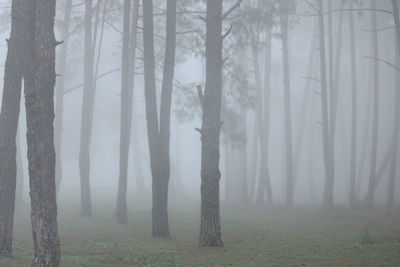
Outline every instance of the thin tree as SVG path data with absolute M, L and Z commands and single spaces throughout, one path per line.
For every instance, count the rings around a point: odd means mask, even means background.
M 56 76 L 55 69 L 55 48 L 57 44 L 54 34 L 55 0 L 34 0 L 24 4 L 29 11 L 29 15 L 25 19 L 28 23 L 26 27 L 27 31 L 25 42 L 24 80 L 25 84 L 25 101 L 27 128 L 27 137 L 29 172 L 31 205 L 31 218 L 34 248 L 34 256 L 32 266 L 59 266 L 60 256 L 60 247 L 58 234 L 57 215 L 55 169 L 54 124 L 54 88 Z
M 176 0 L 167 0 L 167 8 L 166 41 L 161 95 L 160 116 L 160 121 L 158 123 L 155 73 L 154 37 L 153 28 L 153 0 L 143 0 L 143 21 L 144 65 L 145 97 L 147 128 L 150 156 L 150 160 L 153 183 L 152 184 L 152 232 L 153 236 L 169 236 L 168 211 L 168 187 L 170 175 L 170 157 L 169 153 L 170 139 L 170 121 L 172 92 L 174 72 L 175 58 L 176 34 Z
M 330 189 L 333 188 L 333 182 L 332 167 L 331 163 L 332 157 L 330 146 L 329 129 L 328 106 L 328 99 L 326 63 L 325 34 L 324 24 L 323 5 L 323 0 L 318 0 L 318 8 L 319 34 L 320 56 L 320 64 L 321 86 L 321 96 L 322 122 L 323 153 L 324 162 L 325 170 L 325 179 L 323 201 L 323 205 L 328 208 L 332 208 L 334 204 L 333 201 L 333 191 Z
M 17 173 L 16 158 L 16 139 L 20 107 L 21 91 L 21 85 L 23 73 L 23 56 L 24 26 L 25 11 L 24 8 L 24 0 L 16 0 L 12 1 L 11 12 L 11 30 L 10 37 L 7 41 L 8 45 L 8 50 L 5 67 L 2 104 L 0 116 L 0 254 L 10 254 L 12 250 L 13 224 L 14 217 L 15 203 L 16 177 Z
M 65 4 L 65 8 L 64 19 L 62 26 L 62 36 L 63 44 L 61 50 L 59 54 L 60 58 L 57 67 L 57 73 L 59 74 L 56 81 L 56 103 L 55 126 L 55 139 L 54 137 L 55 144 L 55 148 L 57 157 L 56 162 L 56 179 L 57 193 L 59 192 L 62 176 L 62 153 L 61 149 L 62 131 L 64 93 L 65 87 L 65 77 L 67 58 L 67 53 L 68 49 L 70 25 L 72 6 L 72 0 L 67 0 Z
M 392 155 L 390 168 L 389 179 L 389 184 L 387 204 L 390 207 L 394 205 L 395 199 L 395 192 L 396 178 L 397 168 L 398 150 L 398 146 L 397 144 L 399 139 L 400 125 L 400 76 L 397 69 L 395 71 L 395 109 L 394 118 L 392 139 L 393 149 L 394 150 Z M 394 46 L 395 48 L 396 66 L 400 68 L 400 30 L 399 11 L 398 4 L 397 0 L 392 0 L 393 12 L 395 24 L 395 30 L 396 37 Z
M 356 199 L 356 180 L 357 152 L 357 118 L 358 120 L 357 111 L 357 75 L 356 56 L 355 51 L 356 47 L 355 42 L 354 17 L 353 13 L 351 10 L 349 13 L 350 45 L 351 83 L 351 106 L 352 110 L 351 121 L 351 130 L 350 169 L 350 189 L 349 194 L 350 206 L 354 206 Z M 354 0 L 349 0 L 349 10 L 353 9 L 354 4 Z
M 128 224 L 127 215 L 127 206 L 126 202 L 127 186 L 129 151 L 132 115 L 133 87 L 129 86 L 129 77 L 131 72 L 130 59 L 130 24 L 131 4 L 130 0 L 124 0 L 123 32 L 121 67 L 121 111 L 120 116 L 121 120 L 120 127 L 120 154 L 119 179 L 116 214 L 118 222 L 122 224 Z
M 289 205 L 293 204 L 294 187 L 293 166 L 292 124 L 291 107 L 290 82 L 289 56 L 288 37 L 289 9 L 289 5 L 288 1 L 280 2 L 280 24 L 281 30 L 282 50 L 283 64 L 284 86 L 284 99 L 285 133 L 286 175 L 286 204 Z
M 90 179 L 90 145 L 92 133 L 92 125 L 95 93 L 93 83 L 93 62 L 92 39 L 92 0 L 85 0 L 84 34 L 84 74 L 82 106 L 81 127 L 80 144 L 79 163 L 81 190 L 81 216 L 91 216 L 91 202 Z
M 377 15 L 375 10 L 376 8 L 376 0 L 371 0 L 371 20 L 372 32 L 371 37 L 373 57 L 373 89 L 373 114 L 372 127 L 371 131 L 372 133 L 370 167 L 368 190 L 366 198 L 366 202 L 368 207 L 372 207 L 374 199 L 374 195 L 376 180 L 377 151 L 378 145 L 378 137 L 379 115 L 379 62 L 378 58 L 379 58 L 377 29 Z

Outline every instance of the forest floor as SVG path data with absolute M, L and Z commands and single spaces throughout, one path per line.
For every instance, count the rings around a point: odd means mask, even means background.
M 114 217 L 114 206 L 110 204 L 99 205 L 98 201 L 94 208 L 92 218 L 79 217 L 79 205 L 60 202 L 59 207 L 59 227 L 61 243 L 62 266 L 400 266 L 400 209 L 381 209 L 352 211 L 345 208 L 337 208 L 332 211 L 302 206 L 289 207 L 258 207 L 222 206 L 222 233 L 225 246 L 221 248 L 200 248 L 198 244 L 199 222 L 199 203 L 190 203 L 185 206 L 170 205 L 170 222 L 171 238 L 163 239 L 151 237 L 150 205 L 146 204 L 141 206 L 137 204 L 129 210 L 129 225 L 118 225 Z M 29 210 L 29 205 L 17 205 L 13 258 L 0 257 L 0 266 L 29 266 L 33 254 Z

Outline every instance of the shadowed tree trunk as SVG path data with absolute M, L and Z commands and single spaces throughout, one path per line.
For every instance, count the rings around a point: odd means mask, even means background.
M 91 202 L 90 179 L 90 145 L 92 133 L 92 125 L 95 93 L 93 83 L 93 63 L 92 40 L 92 0 L 85 0 L 84 37 L 84 76 L 82 106 L 81 129 L 80 142 L 79 163 L 81 190 L 81 216 L 91 216 Z
M 286 169 L 286 205 L 293 205 L 294 186 L 293 169 L 292 126 L 291 105 L 290 82 L 289 58 L 288 35 L 288 27 L 289 19 L 288 14 L 289 10 L 287 1 L 281 3 L 280 12 L 280 22 L 281 32 L 282 48 L 283 64 L 284 86 L 284 101 L 285 127 Z
M 24 40 L 24 0 L 13 0 L 11 10 L 11 30 L 10 37 L 7 42 L 8 44 L 8 50 L 5 65 L 4 81 L 2 103 L 0 117 L 0 254 L 11 254 L 12 247 L 13 227 L 15 204 L 15 197 L 17 168 L 16 163 L 16 139 L 20 107 L 21 91 L 21 84 L 23 72 L 23 60 L 22 55 L 23 49 L 22 44 Z
M 55 0 L 33 0 L 30 4 L 26 4 L 30 11 L 27 28 L 29 37 L 26 41 L 24 78 L 25 84 L 25 101 L 27 124 L 27 136 L 31 205 L 31 217 L 34 248 L 34 256 L 32 266 L 59 266 L 60 256 L 60 246 L 58 236 L 56 194 L 55 168 L 54 127 L 54 88 L 56 75 L 55 70 L 55 48 L 57 44 L 54 34 Z
M 55 143 L 56 159 L 56 178 L 57 194 L 58 194 L 60 187 L 62 176 L 62 163 L 61 150 L 63 111 L 63 104 L 65 85 L 65 77 L 67 58 L 67 54 L 69 39 L 70 22 L 71 16 L 72 4 L 72 0 L 67 0 L 65 4 L 65 11 L 63 24 L 62 29 L 62 36 L 63 44 L 61 48 L 59 61 L 57 65 L 57 73 L 60 75 L 57 77 L 56 88 L 56 103 L 55 126 L 54 133 L 55 137 L 54 139 Z
M 366 203 L 369 208 L 373 206 L 376 177 L 377 154 L 378 140 L 379 104 L 379 62 L 378 60 L 379 56 L 378 47 L 377 24 L 377 17 L 375 9 L 376 9 L 376 4 L 375 0 L 371 0 L 371 25 L 372 27 L 371 40 L 373 48 L 372 50 L 374 59 L 373 66 L 374 87 L 373 94 L 373 113 L 372 130 L 371 128 L 372 135 L 372 139 L 370 165 L 369 181 L 368 188 L 368 192 L 366 198 Z
M 170 139 L 170 117 L 175 58 L 176 32 L 176 0 L 167 0 L 167 7 L 166 46 L 165 50 L 164 67 L 161 95 L 160 116 L 160 125 L 158 125 L 157 106 L 155 76 L 154 42 L 153 25 L 153 5 L 152 0 L 143 0 L 143 31 L 144 53 L 145 98 L 147 126 L 152 177 L 152 232 L 154 237 L 169 236 L 168 211 L 168 186 L 170 175 L 170 157 L 169 153 Z
M 351 10 L 349 13 L 350 45 L 350 53 L 351 75 L 351 84 L 352 88 L 351 95 L 352 106 L 351 127 L 351 139 L 350 172 L 350 187 L 349 196 L 350 206 L 354 206 L 356 201 L 356 177 L 357 155 L 357 118 L 358 120 L 357 111 L 357 72 L 356 59 L 355 48 L 356 50 L 355 41 L 354 18 L 353 12 Z M 349 0 L 349 9 L 353 9 L 354 0 Z
M 222 246 L 220 218 L 219 193 L 219 185 L 221 174 L 219 168 L 220 148 L 221 112 L 222 90 L 222 0 L 207 0 L 206 35 L 206 82 L 204 94 L 199 93 L 202 107 L 202 127 L 200 131 L 201 135 L 201 220 L 199 242 L 201 246 Z

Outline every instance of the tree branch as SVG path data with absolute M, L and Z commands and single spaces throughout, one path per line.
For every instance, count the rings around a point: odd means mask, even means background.
M 240 7 L 240 6 L 243 1 L 244 0 L 238 0 L 234 5 L 223 14 L 222 19 L 223 20 L 225 20 L 233 11 L 239 7 Z

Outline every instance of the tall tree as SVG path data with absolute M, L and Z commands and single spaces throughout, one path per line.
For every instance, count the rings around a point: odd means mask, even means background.
M 289 54 L 288 38 L 289 8 L 289 1 L 283 1 L 280 5 L 280 23 L 281 31 L 282 49 L 283 63 L 284 85 L 284 95 L 285 133 L 285 143 L 286 151 L 285 149 L 286 159 L 286 204 L 289 205 L 293 204 L 294 184 L 293 169 L 292 126 L 291 105 L 290 82 Z
M 199 85 L 198 90 L 202 111 L 202 128 L 198 129 L 201 135 L 201 218 L 199 242 L 201 246 L 223 246 L 221 235 L 219 192 L 219 186 L 221 175 L 219 168 L 220 149 L 220 133 L 222 124 L 221 119 L 222 83 L 222 68 L 223 64 L 222 55 L 222 46 L 224 38 L 222 34 L 222 23 L 224 18 L 228 17 L 231 12 L 242 3 L 240 0 L 226 12 L 222 14 L 223 0 L 207 0 L 206 25 L 206 81 L 204 94 Z
M 323 8 L 323 0 L 318 0 L 318 10 L 319 32 L 320 60 L 321 91 L 322 127 L 323 150 L 323 154 L 325 170 L 325 179 L 323 201 L 323 205 L 328 208 L 332 208 L 334 204 L 333 199 L 333 184 L 332 163 L 331 165 L 332 158 L 329 134 L 328 102 L 328 91 L 327 89 L 328 85 L 327 81 L 326 62 L 325 36 Z
M 67 55 L 70 31 L 70 25 L 72 6 L 72 0 L 67 0 L 65 4 L 65 8 L 64 19 L 62 26 L 62 36 L 63 44 L 60 51 L 59 56 L 59 61 L 57 65 L 57 72 L 59 75 L 56 81 L 56 103 L 55 126 L 54 133 L 55 149 L 57 157 L 56 162 L 56 179 L 57 193 L 59 192 L 62 176 L 62 165 L 61 146 L 62 134 L 63 108 L 65 84 L 65 74 L 67 59 Z
M 23 73 L 23 46 L 24 36 L 25 0 L 16 0 L 12 1 L 11 12 L 11 30 L 10 37 L 7 42 L 8 44 L 8 50 L 5 67 L 2 104 L 0 116 L 0 254 L 10 254 L 12 249 L 13 222 L 14 218 L 15 202 L 16 178 L 17 172 L 16 167 L 16 139 L 20 107 L 21 91 L 21 85 Z
M 80 142 L 79 163 L 81 190 L 81 216 L 91 216 L 91 202 L 90 179 L 90 145 L 92 133 L 92 127 L 94 103 L 95 92 L 93 84 L 93 62 L 92 39 L 92 15 L 93 9 L 92 4 L 92 0 L 85 0 L 84 34 L 84 74 L 82 106 L 81 129 Z
M 395 201 L 395 194 L 396 176 L 397 170 L 398 148 L 398 144 L 400 128 L 400 76 L 397 69 L 395 71 L 395 109 L 394 118 L 392 139 L 393 149 L 394 150 L 392 155 L 390 168 L 389 179 L 389 190 L 387 202 L 387 206 L 393 206 Z M 398 4 L 397 0 L 392 0 L 393 12 L 395 24 L 396 35 L 394 47 L 395 47 L 396 66 L 399 68 L 400 66 L 400 30 L 399 11 Z
M 369 179 L 368 190 L 366 198 L 367 206 L 372 207 L 374 199 L 374 195 L 376 180 L 377 151 L 378 145 L 378 140 L 379 106 L 379 73 L 380 69 L 379 64 L 379 52 L 377 31 L 378 29 L 377 25 L 376 2 L 375 0 L 371 0 L 371 22 L 372 30 L 371 37 L 373 57 L 373 113 L 372 130 L 371 128 L 372 136 L 370 166 Z
M 55 48 L 57 44 L 54 34 L 55 0 L 34 0 L 24 4 L 29 11 L 29 15 L 25 18 L 28 22 L 25 43 L 24 79 L 25 91 L 25 101 L 27 128 L 27 136 L 29 171 L 31 206 L 31 218 L 34 247 L 34 256 L 32 266 L 58 266 L 60 259 L 60 247 L 58 234 L 56 194 L 55 167 L 54 128 L 54 88 L 56 76 L 55 69 Z
M 351 104 L 352 108 L 351 123 L 351 137 L 350 174 L 350 189 L 349 194 L 350 206 L 354 206 L 356 199 L 356 180 L 357 152 L 357 118 L 358 120 L 357 111 L 357 78 L 356 53 L 355 55 L 356 48 L 355 39 L 354 20 L 354 16 L 352 11 L 350 11 L 349 14 L 350 43 L 350 47 L 351 85 Z M 349 10 L 353 9 L 354 3 L 355 0 L 349 0 Z
M 160 123 L 158 123 L 155 72 L 153 20 L 153 0 L 143 0 L 143 27 L 144 59 L 145 95 L 146 115 L 152 177 L 153 181 L 152 186 L 152 230 L 153 236 L 169 236 L 168 211 L 168 187 L 170 175 L 170 157 L 169 153 L 170 139 L 170 121 L 172 92 L 175 60 L 176 32 L 176 0 L 167 0 L 167 8 L 166 41 L 161 95 L 160 116 Z
M 126 201 L 129 152 L 132 120 L 132 108 L 134 79 L 133 81 L 135 65 L 136 39 L 139 4 L 138 0 L 135 1 L 133 8 L 133 12 L 132 25 L 130 20 L 131 6 L 130 0 L 124 0 L 124 7 L 123 32 L 123 41 L 121 67 L 121 114 L 120 147 L 120 168 L 116 215 L 119 223 L 124 224 L 128 223 L 127 216 L 127 208 Z M 133 37 L 129 35 L 133 33 Z

